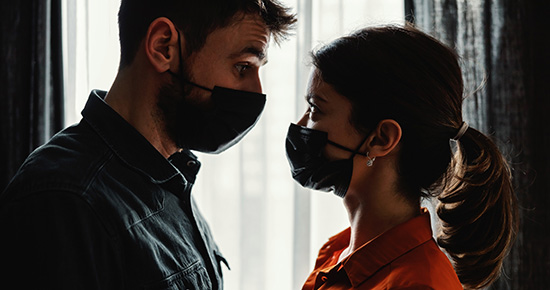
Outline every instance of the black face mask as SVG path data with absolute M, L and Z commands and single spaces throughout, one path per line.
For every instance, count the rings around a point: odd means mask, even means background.
M 189 102 L 181 105 L 186 107 L 177 109 L 180 114 L 178 118 L 181 129 L 177 131 L 177 143 L 180 147 L 207 153 L 220 153 L 239 142 L 252 128 L 257 122 L 264 108 L 267 97 L 263 94 L 230 89 L 216 86 L 212 91 L 211 102 L 207 109 L 202 109 L 196 106 L 189 106 Z M 190 123 L 189 116 L 194 116 L 194 120 Z
M 216 86 L 212 89 L 190 82 L 184 71 L 181 52 L 181 45 L 178 33 L 178 42 L 180 46 L 180 73 L 178 74 L 168 71 L 171 75 L 178 79 L 182 88 L 188 84 L 211 92 L 210 103 L 203 106 L 185 100 L 190 96 L 187 94 L 180 96 L 184 99 L 176 103 L 175 123 L 171 127 L 172 133 L 178 147 L 208 153 L 221 153 L 237 143 L 248 133 L 258 120 L 264 108 L 266 100 L 265 94 L 237 90 Z
M 327 132 L 312 129 L 293 124 L 291 124 L 288 131 L 286 141 L 286 151 L 293 178 L 304 187 L 317 190 L 334 192 L 337 196 L 344 197 L 348 189 L 351 180 L 353 167 L 353 158 L 356 154 L 366 156 L 366 154 L 357 152 L 366 140 L 366 137 L 361 143 L 356 150 L 353 150 L 329 140 Z M 328 143 L 333 146 L 352 153 L 351 158 L 340 160 L 330 161 L 323 156 L 323 150 Z

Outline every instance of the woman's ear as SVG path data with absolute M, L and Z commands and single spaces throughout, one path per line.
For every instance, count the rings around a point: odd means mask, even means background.
M 380 157 L 385 156 L 392 152 L 399 143 L 401 139 L 402 133 L 401 127 L 397 121 L 390 119 L 385 119 L 380 121 L 376 127 L 368 140 L 368 149 L 370 157 Z
M 172 21 L 165 17 L 159 17 L 152 22 L 149 26 L 144 42 L 145 53 L 147 58 L 155 70 L 160 73 L 170 70 L 174 72 L 178 71 L 179 58 L 180 54 L 179 51 L 181 48 L 178 44 L 178 37 L 183 37 L 178 31 Z M 183 46 L 183 39 L 180 40 L 181 46 Z

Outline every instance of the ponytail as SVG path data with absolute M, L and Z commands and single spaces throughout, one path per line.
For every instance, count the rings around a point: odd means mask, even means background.
M 500 276 L 503 260 L 509 251 L 517 233 L 518 216 L 516 204 L 516 198 L 512 188 L 510 170 L 506 161 L 494 143 L 486 136 L 473 128 L 469 128 L 456 144 L 458 145 L 442 187 L 443 191 L 438 198 L 440 203 L 437 209 L 437 213 L 442 222 L 442 231 L 438 237 L 438 243 L 452 258 L 455 270 L 462 284 L 468 289 L 476 289 L 484 287 L 495 281 Z

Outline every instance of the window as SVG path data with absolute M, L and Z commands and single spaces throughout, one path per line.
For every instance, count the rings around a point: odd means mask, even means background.
M 291 177 L 285 153 L 284 144 L 288 125 L 298 119 L 306 108 L 303 98 L 310 69 L 309 51 L 337 37 L 364 26 L 391 23 L 404 23 L 403 0 L 287 0 L 282 2 L 295 9 L 299 20 L 296 33 L 280 46 L 272 44 L 269 53 L 269 62 L 261 73 L 264 90 L 268 97 L 267 105 L 262 117 L 254 129 L 237 145 L 219 155 L 198 154 L 203 165 L 193 193 L 203 214 L 208 221 L 221 250 L 229 262 L 232 270 L 224 272 L 226 289 L 299 289 L 312 268 L 319 248 L 330 237 L 348 226 L 347 215 L 340 198 L 330 194 L 304 190 L 295 183 Z M 111 0 L 77 1 L 65 0 L 64 7 L 65 38 L 66 106 L 67 125 L 77 122 L 91 89 L 95 88 L 108 90 L 116 74 L 119 58 L 117 15 L 119 1 Z

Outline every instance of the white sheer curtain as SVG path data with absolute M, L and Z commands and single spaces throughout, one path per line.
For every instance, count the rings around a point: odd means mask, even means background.
M 297 120 L 305 110 L 304 94 L 308 76 L 311 68 L 309 54 L 312 49 L 363 26 L 390 23 L 404 23 L 403 0 L 284 0 L 285 4 L 293 8 L 298 15 L 299 23 L 294 36 L 280 46 L 272 44 L 269 53 L 269 62 L 261 74 L 264 90 L 268 97 L 266 109 L 259 123 L 239 144 L 219 155 L 198 154 L 203 165 L 193 193 L 203 213 L 209 222 L 219 246 L 229 262 L 232 270 L 224 272 L 226 289 L 230 290 L 243 289 L 299 289 L 312 268 L 319 248 L 328 238 L 348 226 L 347 216 L 340 198 L 330 194 L 305 190 L 296 185 L 291 176 L 285 154 L 284 143 L 288 125 Z M 116 16 L 119 4 L 119 0 L 65 1 L 66 93 L 66 118 L 68 125 L 77 121 L 90 90 L 94 88 L 108 90 L 117 72 L 119 56 L 118 32 Z

